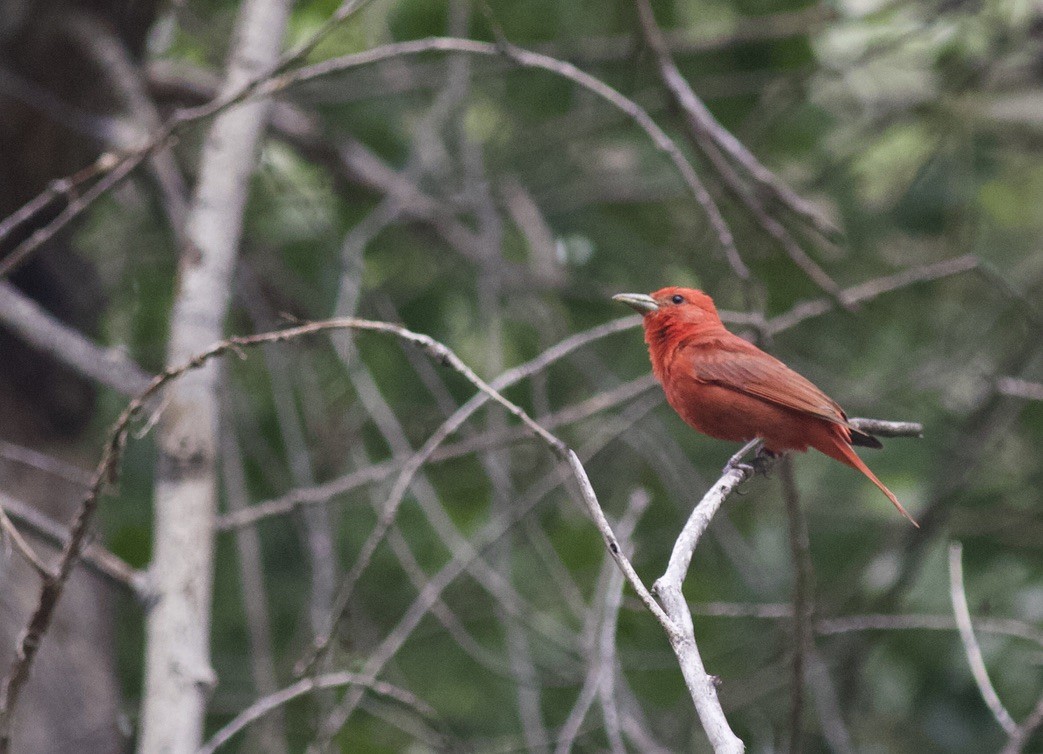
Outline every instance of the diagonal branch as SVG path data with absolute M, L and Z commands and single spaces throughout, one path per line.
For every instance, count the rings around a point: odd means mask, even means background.
M 649 593 L 622 552 L 606 520 L 581 463 L 572 450 L 478 376 L 448 347 L 432 338 L 390 323 L 352 318 L 343 318 L 306 324 L 277 331 L 222 340 L 177 366 L 169 368 L 154 378 L 146 389 L 131 401 L 111 428 L 89 490 L 81 504 L 53 577 L 45 580 L 37 605 L 18 643 L 16 655 L 0 692 L 0 751 L 9 741 L 10 717 L 29 674 L 41 642 L 50 626 L 55 608 L 73 569 L 81 558 L 88 535 L 90 522 L 103 494 L 117 479 L 131 423 L 142 413 L 144 408 L 167 384 L 231 351 L 241 355 L 244 349 L 267 343 L 279 343 L 331 330 L 346 329 L 392 335 L 418 347 L 434 360 L 458 372 L 481 391 L 484 399 L 477 405 L 491 399 L 516 417 L 560 459 L 566 462 L 579 482 L 584 498 L 608 544 L 610 552 L 646 605 L 671 636 L 676 629 Z M 520 368 L 508 371 L 498 380 L 508 384 L 590 339 L 590 334 L 585 332 L 584 337 L 570 339 Z M 623 329 L 626 319 L 608 324 L 606 330 Z
M 575 83 L 623 112 L 643 130 L 658 150 L 664 153 L 680 175 L 687 189 L 704 211 L 717 238 L 718 243 L 735 275 L 746 284 L 752 282 L 753 276 L 736 248 L 733 234 L 716 204 L 691 164 L 677 145 L 642 107 L 601 80 L 565 61 L 520 48 L 504 41 L 495 44 L 451 37 L 435 37 L 390 44 L 359 53 L 337 57 L 295 70 L 273 79 L 270 83 L 259 88 L 260 93 L 274 93 L 294 85 L 314 80 L 362 66 L 400 57 L 410 57 L 432 52 L 455 52 L 490 57 L 505 57 L 520 67 L 545 70 Z
M 53 571 L 43 561 L 28 542 L 24 538 L 21 533 L 8 516 L 5 510 L 0 505 L 0 529 L 11 541 L 37 574 L 45 581 L 54 577 Z
M 711 145 L 717 154 L 724 153 L 744 169 L 756 183 L 759 191 L 786 208 L 826 239 L 838 239 L 842 232 L 812 204 L 803 199 L 790 189 L 756 158 L 737 138 L 721 125 L 681 75 L 673 61 L 666 39 L 656 23 L 648 0 L 636 0 L 643 36 L 657 57 L 661 74 L 669 91 L 686 116 L 686 123 L 694 130 L 698 143 Z M 815 267 L 816 282 L 833 282 L 808 258 L 799 263 L 802 267 L 808 262 Z M 759 198 L 755 198 L 756 203 L 763 208 Z
M 8 281 L 0 279 L 0 323 L 25 342 L 46 353 L 83 375 L 124 395 L 134 395 L 147 387 L 151 376 L 118 348 L 105 348 L 60 321 Z
M 826 222 L 810 203 L 804 201 L 782 184 L 748 152 L 744 146 L 720 125 L 681 74 L 672 57 L 662 31 L 657 25 L 649 0 L 636 0 L 642 35 L 656 57 L 659 73 L 676 106 L 680 109 L 689 139 L 711 164 L 726 187 L 750 212 L 763 230 L 776 240 L 793 262 L 819 287 L 833 298 L 840 301 L 840 287 L 808 254 L 782 223 L 773 217 L 759 194 L 749 188 L 724 154 L 725 149 L 741 157 L 740 162 L 762 187 L 768 186 L 775 199 L 784 199 L 784 203 L 817 228 L 823 227 Z M 836 235 L 840 232 L 830 224 L 831 235 Z
M 358 673 L 344 672 L 334 672 L 327 674 L 303 679 L 279 691 L 260 698 L 214 734 L 205 744 L 198 749 L 198 754 L 212 754 L 247 726 L 303 695 L 322 689 L 333 689 L 348 686 L 362 686 L 381 696 L 385 696 L 409 707 L 424 717 L 433 718 L 436 711 L 411 692 L 382 681 L 368 680 Z
M 156 152 L 167 147 L 175 135 L 188 124 L 219 114 L 249 99 L 278 72 L 302 60 L 323 39 L 370 0 L 344 0 L 335 13 L 310 37 L 283 55 L 272 66 L 260 61 L 261 70 L 245 78 L 210 101 L 200 106 L 177 111 L 149 136 L 143 145 L 120 154 L 104 153 L 91 165 L 67 177 L 55 180 L 43 192 L 0 223 L 0 239 L 34 216 L 56 198 L 64 195 L 73 197 L 59 215 L 24 241 L 0 261 L 0 280 L 9 275 L 45 243 Z M 81 194 L 73 195 L 73 189 L 91 179 L 97 177 L 97 182 Z

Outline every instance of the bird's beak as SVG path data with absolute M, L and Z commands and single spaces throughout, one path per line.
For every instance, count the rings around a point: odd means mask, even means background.
M 613 300 L 626 304 L 643 315 L 659 310 L 659 304 L 650 296 L 645 294 L 627 293 L 623 293 L 612 296 Z

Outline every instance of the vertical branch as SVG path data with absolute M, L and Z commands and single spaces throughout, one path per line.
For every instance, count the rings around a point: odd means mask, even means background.
M 682 586 L 696 546 L 718 510 L 729 494 L 752 474 L 752 469 L 743 466 L 730 469 L 716 482 L 695 507 L 675 543 L 666 571 L 654 584 L 653 590 L 662 603 L 665 613 L 676 628 L 674 632 L 667 632 L 671 645 L 678 658 L 685 681 L 705 732 L 716 754 L 743 754 L 745 745 L 731 729 L 717 696 L 717 681 L 706 672 L 695 638 L 692 616 L 682 591 Z
M 592 601 L 586 612 L 584 635 L 588 659 L 588 672 L 576 701 L 559 734 L 555 754 L 567 754 L 572 748 L 590 708 L 598 695 L 602 696 L 606 727 L 613 752 L 626 751 L 620 740 L 618 728 L 618 713 L 612 693 L 617 662 L 615 648 L 616 632 L 619 610 L 623 599 L 624 575 L 606 552 Z M 620 547 L 626 556 L 632 554 L 631 538 L 641 515 L 651 500 L 646 492 L 638 488 L 630 497 L 628 508 L 615 529 Z
M 999 698 L 989 677 L 980 647 L 975 636 L 965 592 L 962 564 L 962 544 L 954 541 L 949 548 L 950 593 L 953 609 L 960 635 L 972 674 L 983 699 L 997 721 L 1009 737 L 1013 737 L 1019 733 L 1019 728 Z
M 218 370 L 209 363 L 172 384 L 157 435 L 158 462 L 155 504 L 153 573 L 159 601 L 147 620 L 145 681 L 140 746 L 141 752 L 193 752 L 201 741 L 206 700 L 215 680 L 209 657 L 210 602 L 213 573 L 213 527 L 217 495 L 215 458 L 218 432 Z M 177 365 L 221 337 L 230 297 L 230 284 L 237 254 L 249 184 L 269 108 L 268 100 L 259 100 L 224 111 L 213 122 L 200 159 L 200 173 L 189 214 L 166 362 Z M 276 64 L 289 10 L 289 0 L 246 0 L 241 8 L 222 94 L 232 94 Z
M 504 261 L 503 254 L 503 223 L 490 187 L 482 145 L 470 136 L 461 117 L 454 124 L 463 167 L 464 193 L 476 217 L 481 257 L 476 294 L 481 320 L 487 323 L 486 369 L 488 374 L 500 374 L 504 368 L 504 314 L 501 304 Z M 526 748 L 538 754 L 547 750 L 548 733 L 542 713 L 541 689 L 527 638 L 520 625 L 499 605 L 497 614 L 503 627 L 510 670 L 516 682 L 515 697 Z M 508 453 L 489 449 L 479 457 L 492 485 L 494 515 L 507 515 L 512 504 L 511 461 Z M 515 533 L 509 532 L 496 549 L 497 565 L 506 578 L 510 579 Z M 465 32 L 469 3 L 457 0 L 452 4 L 455 27 L 451 24 L 449 32 L 453 36 Z M 470 60 L 466 55 L 453 57 L 451 72 L 460 79 L 460 87 L 466 90 L 470 85 Z M 488 412 L 488 428 L 493 431 L 506 429 L 506 414 L 498 409 Z
M 814 578 L 810 556 L 810 545 L 806 524 L 799 503 L 799 494 L 794 477 L 792 458 L 786 455 L 779 465 L 787 516 L 790 547 L 794 563 L 795 577 L 793 601 L 794 632 L 789 753 L 798 754 L 803 748 L 804 679 L 810 668 L 810 655 L 813 649 L 814 605 Z
M 293 373 L 294 354 L 288 354 L 270 344 L 262 349 L 271 385 L 271 394 L 280 436 L 295 488 L 315 485 L 315 478 L 305 436 L 305 428 L 297 407 Z M 308 555 L 311 580 L 309 610 L 313 631 L 321 631 L 329 621 L 335 592 L 338 562 L 328 506 L 312 506 L 301 512 L 304 548 Z M 261 330 L 274 324 L 274 315 L 264 304 L 260 287 L 250 274 L 240 274 L 237 278 L 241 288 L 239 297 L 256 329 Z
M 250 651 L 250 659 L 254 684 L 260 696 L 270 695 L 279 690 L 272 652 L 272 641 L 259 532 L 255 527 L 243 527 L 234 532 Z M 248 493 L 243 461 L 236 441 L 235 432 L 227 412 L 223 412 L 221 434 L 221 466 L 228 511 L 242 510 L 247 507 Z M 260 739 L 264 749 L 272 754 L 288 750 L 281 714 L 274 713 L 265 719 L 260 731 Z

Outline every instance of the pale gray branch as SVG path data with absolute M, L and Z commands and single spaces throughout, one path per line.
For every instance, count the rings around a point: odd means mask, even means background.
M 1018 726 L 1008 712 L 999 698 L 988 675 L 980 647 L 975 636 L 967 601 L 963 578 L 962 557 L 962 545 L 958 542 L 953 542 L 949 548 L 950 595 L 962 643 L 975 681 L 983 699 L 997 721 L 1009 736 L 1014 736 L 1018 730 Z
M 694 550 L 713 517 L 728 496 L 753 473 L 750 467 L 742 466 L 729 469 L 696 505 L 675 543 L 666 571 L 655 583 L 653 589 L 660 598 L 672 624 L 676 627 L 676 635 L 669 635 L 672 647 L 679 660 L 685 681 L 707 736 L 716 754 L 741 754 L 745 749 L 744 744 L 731 729 L 718 699 L 715 679 L 707 674 L 695 639 L 692 618 L 682 591 L 682 587 Z

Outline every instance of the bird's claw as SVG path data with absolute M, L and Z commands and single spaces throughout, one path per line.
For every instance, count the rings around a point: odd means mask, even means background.
M 778 458 L 778 455 L 766 449 L 762 448 L 751 461 L 750 464 L 756 473 L 768 476 L 775 462 Z
M 741 462 L 735 459 L 731 459 L 722 469 L 722 476 L 734 471 L 739 471 L 751 478 L 757 470 L 755 466 L 749 463 Z
M 733 457 L 723 468 L 722 472 L 722 476 L 727 474 L 732 471 L 736 470 L 740 471 L 749 478 L 759 474 L 767 476 L 778 457 L 775 453 L 762 448 L 758 452 L 749 462 L 742 462 L 737 458 Z

